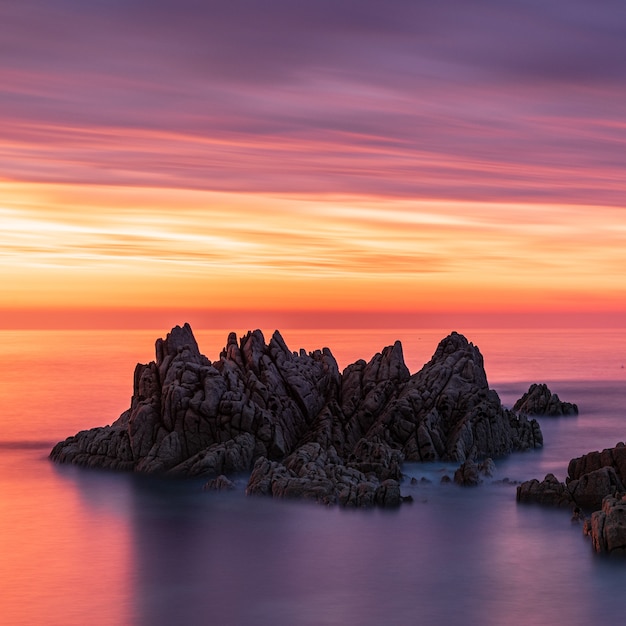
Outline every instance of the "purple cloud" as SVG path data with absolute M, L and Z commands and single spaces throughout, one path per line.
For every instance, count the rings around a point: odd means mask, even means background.
M 558 1 L 390 2 L 318 0 L 314 2 L 235 0 L 231 2 L 29 0 L 0 5 L 0 120 L 0 169 L 6 177 L 31 180 L 55 180 L 279 191 L 372 193 L 467 198 L 553 199 L 620 204 L 626 187 L 623 157 L 626 140 L 626 6 L 621 2 Z

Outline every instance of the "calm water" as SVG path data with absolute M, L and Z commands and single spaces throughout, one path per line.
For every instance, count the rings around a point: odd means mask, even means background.
M 442 464 L 405 466 L 406 474 L 432 481 L 402 486 L 416 501 L 395 511 L 346 511 L 302 503 L 246 498 L 241 490 L 230 494 L 203 494 L 199 482 L 164 482 L 149 478 L 51 465 L 46 458 L 52 444 L 77 430 L 112 422 L 129 404 L 135 362 L 152 360 L 154 339 L 163 332 L 0 332 L 0 624 L 79 626 L 266 625 L 351 625 L 366 626 L 432 624 L 583 624 L 622 621 L 626 562 L 596 557 L 567 513 L 515 505 L 515 486 L 494 482 L 503 477 L 519 481 L 551 471 L 563 479 L 569 458 L 626 439 L 626 331 L 475 331 L 458 329 L 481 348 L 490 382 L 508 406 L 527 389 L 530 382 L 546 382 L 564 399 L 579 403 L 580 417 L 542 420 L 545 449 L 498 460 L 495 481 L 467 491 L 438 481 L 455 467 Z M 285 331 L 284 336 L 291 349 L 330 346 L 342 367 L 359 357 L 367 358 L 397 338 L 403 339 L 406 362 L 414 372 L 429 358 L 446 331 L 323 331 Z M 217 358 L 228 331 L 196 332 L 202 351 L 212 359 Z

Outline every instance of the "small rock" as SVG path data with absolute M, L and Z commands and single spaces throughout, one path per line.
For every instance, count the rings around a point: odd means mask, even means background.
M 204 485 L 203 490 L 208 491 L 226 491 L 235 490 L 235 484 L 229 479 L 225 475 L 220 475 L 215 478 L 210 480 Z
M 469 458 L 457 469 L 454 475 L 454 482 L 462 486 L 476 486 L 482 482 L 481 476 L 491 477 L 495 470 L 495 465 L 492 459 L 486 459 L 482 462 L 478 464 Z
M 571 416 L 578 415 L 578 408 L 576 404 L 561 401 L 557 394 L 553 394 L 545 384 L 532 384 L 529 389 L 521 398 L 517 400 L 513 407 L 513 411 L 527 415 L 544 416 Z

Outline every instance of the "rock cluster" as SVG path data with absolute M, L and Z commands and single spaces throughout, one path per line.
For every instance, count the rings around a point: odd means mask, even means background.
M 568 467 L 568 475 L 564 484 L 559 482 L 553 474 L 548 474 L 542 482 L 535 479 L 523 483 L 517 487 L 517 502 L 533 502 L 550 506 L 575 507 L 592 513 L 591 518 L 586 520 L 584 530 L 586 535 L 591 536 L 593 545 L 596 550 L 602 552 L 626 551 L 626 502 L 624 498 L 626 494 L 626 446 L 621 441 L 615 447 L 589 453 L 571 460 Z
M 527 392 L 514 404 L 513 409 L 516 412 L 528 415 L 543 416 L 571 416 L 578 415 L 578 405 L 566 402 L 560 400 L 558 395 L 551 393 L 550 389 L 544 384 L 532 384 Z
M 341 373 L 330 350 L 290 352 L 279 332 L 275 332 L 267 345 L 260 330 L 247 333 L 239 342 L 232 332 L 218 361 L 212 362 L 201 354 L 188 323 L 156 341 L 156 361 L 135 368 L 133 395 L 130 408 L 109 426 L 83 431 L 56 445 L 51 453 L 52 460 L 93 467 L 213 478 L 238 472 L 251 472 L 247 493 L 304 498 L 350 506 L 395 506 L 401 501 L 399 485 L 402 461 L 464 460 L 494 456 L 543 445 L 538 422 L 503 408 L 495 391 L 489 389 L 480 350 L 456 332 L 441 341 L 430 361 L 412 376 L 405 365 L 400 342 L 385 348 L 368 362 L 359 359 Z M 226 484 L 220 480 L 213 488 Z

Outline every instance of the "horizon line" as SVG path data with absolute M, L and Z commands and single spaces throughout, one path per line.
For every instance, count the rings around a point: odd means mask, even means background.
M 454 327 L 504 329 L 511 328 L 550 329 L 601 328 L 618 330 L 626 327 L 626 311 L 537 310 L 521 311 L 460 311 L 421 311 L 325 310 L 321 311 L 301 310 L 246 310 L 162 308 L 158 309 L 118 308 L 103 309 L 89 308 L 21 308 L 17 309 L 0 309 L 0 330 L 148 330 L 169 329 L 187 322 L 196 330 L 227 329 L 235 327 L 289 329 L 367 330 L 384 329 L 438 329 Z

